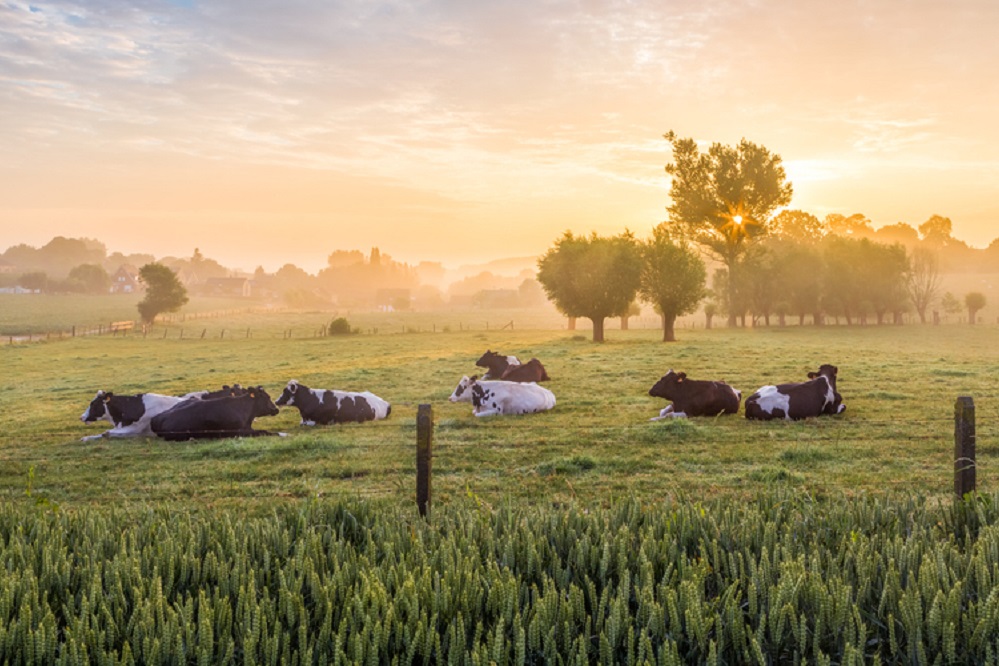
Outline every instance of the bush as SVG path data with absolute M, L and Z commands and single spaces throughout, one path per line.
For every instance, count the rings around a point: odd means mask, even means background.
M 356 334 L 360 332 L 359 328 L 354 328 L 352 329 L 348 321 L 342 317 L 338 317 L 333 319 L 327 328 L 327 335 L 331 336 Z

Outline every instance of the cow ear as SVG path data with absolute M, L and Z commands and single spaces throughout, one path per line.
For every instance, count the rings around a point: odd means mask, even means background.
M 687 376 L 685 372 L 682 372 L 678 374 L 678 381 L 682 382 L 682 381 L 686 379 Z
M 106 392 L 104 396 L 104 402 L 109 402 L 113 396 L 113 392 Z
M 809 379 L 812 379 L 818 376 L 818 374 L 814 372 L 809 372 L 807 375 Z
M 256 393 L 254 389 L 250 389 L 248 392 L 249 397 L 254 398 L 256 397 Z
M 478 375 L 472 375 L 469 379 L 470 382 L 474 382 L 478 379 Z

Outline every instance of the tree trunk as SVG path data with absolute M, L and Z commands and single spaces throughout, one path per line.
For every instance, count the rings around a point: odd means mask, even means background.
M 592 317 L 593 327 L 593 342 L 604 342 L 604 325 L 605 321 L 603 317 Z
M 708 331 L 712 328 L 712 323 L 713 315 L 705 313 L 705 327 Z
M 621 319 L 621 330 L 624 331 L 629 330 L 629 317 L 627 316 L 622 316 Z
M 568 317 L 568 330 L 572 331 L 576 330 L 576 317 Z
M 663 323 L 663 342 L 672 342 L 676 341 L 675 332 L 675 324 L 676 316 L 674 315 L 666 316 L 668 315 L 663 315 L 662 319 Z

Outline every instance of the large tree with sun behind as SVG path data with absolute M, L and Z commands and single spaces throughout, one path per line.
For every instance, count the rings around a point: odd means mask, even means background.
M 739 282 L 739 262 L 755 239 L 766 234 L 768 224 L 777 209 L 790 203 L 792 195 L 792 185 L 787 181 L 781 157 L 743 138 L 735 147 L 714 143 L 703 154 L 693 138 L 680 138 L 671 130 L 663 136 L 672 144 L 674 161 L 664 167 L 672 180 L 670 192 L 671 204 L 667 207 L 670 223 L 684 227 L 693 239 L 725 265 L 728 272 L 729 303 L 734 303 Z M 729 307 L 728 326 L 736 325 L 736 309 Z

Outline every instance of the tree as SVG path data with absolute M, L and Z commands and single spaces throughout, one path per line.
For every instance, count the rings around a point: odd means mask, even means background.
M 137 305 L 139 313 L 144 323 L 152 324 L 158 314 L 165 312 L 174 312 L 188 302 L 187 292 L 174 273 L 167 267 L 156 262 L 143 265 L 139 271 L 140 280 L 146 285 L 146 295 Z
M 86 293 L 97 294 L 104 294 L 108 293 L 111 283 L 111 279 L 106 270 L 101 265 L 95 264 L 81 264 L 70 270 L 68 280 L 80 285 L 80 290 Z
M 714 254 L 727 267 L 729 274 L 729 327 L 736 324 L 736 289 L 739 284 L 738 261 L 757 237 L 764 235 L 773 212 L 790 202 L 793 190 L 786 178 L 780 155 L 770 153 L 766 148 L 743 139 L 735 148 L 714 143 L 704 155 L 693 138 L 681 139 L 672 130 L 664 136 L 672 144 L 674 161 L 664 168 L 672 178 L 670 194 L 672 204 L 667 208 L 672 222 L 687 227 L 691 238 Z
M 631 232 L 612 237 L 599 237 L 594 233 L 590 236 L 575 236 L 568 230 L 539 261 L 537 279 L 550 299 L 561 312 L 570 318 L 579 317 L 589 318 L 593 323 L 593 342 L 604 342 L 604 320 L 608 317 L 620 316 L 626 313 L 638 290 L 642 268 L 641 252 Z
M 929 306 L 936 298 L 942 282 L 939 270 L 939 262 L 935 253 L 927 248 L 916 248 L 911 256 L 908 270 L 906 274 L 906 288 L 909 296 L 920 318 L 921 323 L 926 323 L 926 311 Z
M 641 247 L 643 260 L 639 292 L 643 299 L 653 305 L 662 317 L 664 342 L 676 341 L 674 328 L 676 317 L 692 313 L 705 295 L 706 271 L 704 262 L 690 247 L 686 241 L 671 234 L 666 224 L 661 224 L 654 229 L 652 238 Z
M 941 299 L 941 306 L 946 314 L 957 314 L 963 309 L 961 303 L 953 293 L 949 292 L 945 292 Z
M 938 248 L 948 244 L 952 239 L 952 222 L 949 218 L 934 214 L 925 222 L 918 227 L 918 230 L 921 235 L 924 242 Z
M 39 271 L 23 273 L 18 279 L 18 284 L 25 289 L 36 291 L 45 291 L 50 283 L 48 275 L 45 272 Z
M 971 292 L 966 295 L 964 300 L 965 306 L 968 312 L 969 319 L 969 323 L 972 324 L 976 323 L 977 314 L 986 304 L 986 296 L 980 292 Z
M 773 218 L 771 225 L 771 234 L 781 239 L 803 243 L 814 243 L 820 241 L 827 233 L 826 225 L 815 216 L 809 213 L 798 210 L 783 210 Z
M 884 226 L 875 231 L 873 239 L 880 243 L 889 244 L 898 243 L 907 248 L 912 248 L 919 244 L 919 234 L 913 227 L 900 221 L 899 223 Z
M 835 235 L 854 239 L 869 238 L 875 234 L 871 221 L 862 214 L 857 213 L 847 217 L 840 214 L 828 214 L 824 222 L 828 228 L 830 233 Z
M 901 323 L 901 315 L 907 306 L 905 280 L 908 264 L 904 247 L 899 244 L 886 245 L 863 239 L 861 243 L 864 259 L 861 264 L 866 290 L 866 300 L 871 303 L 879 325 L 885 323 L 885 315 L 890 312 L 895 314 L 895 323 Z

